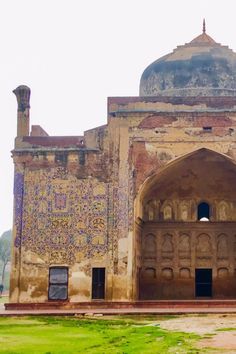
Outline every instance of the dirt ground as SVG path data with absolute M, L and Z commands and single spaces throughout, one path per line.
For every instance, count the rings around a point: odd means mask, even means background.
M 209 348 L 209 352 L 208 350 L 207 353 L 236 353 L 236 314 L 218 314 L 210 315 L 193 315 L 179 316 L 175 318 L 161 321 L 159 323 L 161 328 L 171 330 L 196 333 L 204 337 L 198 343 L 199 348 L 201 354 L 201 349 L 205 348 Z

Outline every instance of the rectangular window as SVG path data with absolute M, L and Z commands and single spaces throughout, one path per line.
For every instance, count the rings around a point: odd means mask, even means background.
M 55 162 L 61 164 L 67 164 L 67 153 L 65 152 L 59 152 L 61 151 L 57 152 L 59 151 L 55 152 Z
M 49 270 L 49 287 L 48 296 L 49 300 L 67 300 L 68 296 L 68 268 L 66 267 L 51 267 Z
M 92 271 L 92 299 L 104 299 L 105 297 L 105 268 L 93 268 Z

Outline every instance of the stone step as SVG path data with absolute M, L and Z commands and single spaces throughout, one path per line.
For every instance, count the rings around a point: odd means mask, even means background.
M 102 301 L 80 302 L 65 302 L 53 301 L 41 303 L 5 303 L 5 310 L 28 310 L 61 309 L 127 309 L 131 309 L 166 308 L 225 308 L 229 307 L 232 308 L 236 307 L 236 299 L 223 300 L 209 299 L 203 299 L 199 300 L 198 299 L 194 300 L 174 300 L 144 301 L 135 301 L 131 302 L 125 301 Z

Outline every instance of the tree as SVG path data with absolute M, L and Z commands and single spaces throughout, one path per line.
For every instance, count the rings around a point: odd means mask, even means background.
M 5 273 L 6 267 L 9 261 L 10 261 L 11 247 L 11 230 L 7 230 L 9 231 L 4 232 L 0 238 L 0 260 L 2 264 L 2 269 L 0 281 L 0 284 L 4 285 Z

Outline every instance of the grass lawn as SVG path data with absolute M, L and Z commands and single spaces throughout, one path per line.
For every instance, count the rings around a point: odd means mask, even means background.
M 109 353 L 114 354 L 121 354 L 130 353 L 141 354 L 148 353 L 152 354 L 157 353 L 163 354 L 168 353 L 187 353 L 195 354 L 200 352 L 194 348 L 194 343 L 200 337 L 194 334 L 179 332 L 172 332 L 160 329 L 158 323 L 158 319 L 141 317 L 137 318 L 124 318 L 118 317 L 111 319 L 91 319 L 71 317 L 39 317 L 0 317 L 0 353 L 17 354 L 40 354 L 48 354 L 61 353 L 70 354 L 83 353 L 88 354 L 92 353 L 97 354 Z

